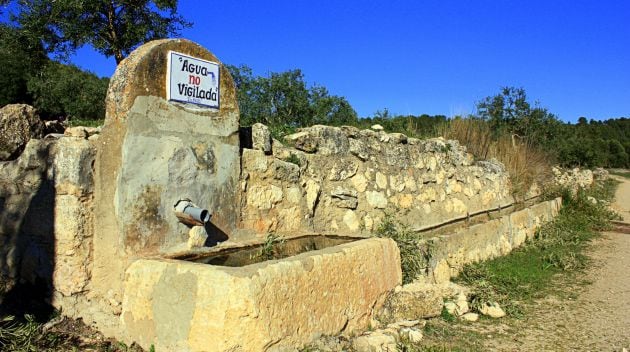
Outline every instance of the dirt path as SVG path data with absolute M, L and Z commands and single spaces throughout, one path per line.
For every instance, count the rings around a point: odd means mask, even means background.
M 488 350 L 515 351 L 622 351 L 624 348 L 630 350 L 630 234 L 608 232 L 594 244 L 592 256 L 594 264 L 584 278 L 591 285 L 569 285 L 573 292 L 565 299 L 550 298 L 544 301 L 521 321 L 506 326 L 498 339 L 486 338 L 483 344 Z M 617 191 L 613 208 L 621 214 L 626 222 L 630 222 L 630 179 L 616 178 L 622 182 Z

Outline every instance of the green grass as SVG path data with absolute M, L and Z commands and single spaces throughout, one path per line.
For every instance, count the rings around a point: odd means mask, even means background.
M 48 331 L 44 331 L 44 323 L 36 319 L 33 315 L 26 314 L 21 318 L 10 316 L 0 317 L 0 351 L 25 352 L 81 351 L 86 350 L 98 352 L 137 352 L 144 351 L 136 344 L 128 346 L 124 343 L 96 336 L 101 336 L 82 323 L 75 321 L 73 323 L 68 320 L 63 321 L 58 325 L 51 327 Z M 55 312 L 47 319 L 52 319 L 57 316 L 59 312 Z M 148 352 L 154 351 L 155 349 L 152 345 Z
M 478 332 L 465 328 L 468 323 L 454 322 L 448 322 L 442 319 L 428 320 L 423 332 L 425 339 L 418 345 L 414 345 L 406 341 L 402 341 L 398 346 L 399 351 L 410 352 L 445 352 L 482 351 L 484 350 L 480 342 L 484 337 Z
M 449 322 L 455 322 L 457 318 L 456 316 L 450 313 L 449 312 L 446 308 L 447 307 L 443 307 L 441 312 L 440 316 L 444 321 Z
M 510 316 L 518 318 L 523 314 L 522 303 L 543 297 L 553 290 L 556 277 L 561 273 L 573 274 L 587 268 L 589 260 L 585 253 L 586 247 L 590 241 L 599 235 L 598 231 L 607 230 L 610 225 L 609 221 L 617 216 L 602 203 L 594 204 L 588 197 L 604 200 L 611 200 L 616 185 L 614 181 L 607 181 L 602 184 L 598 184 L 587 190 L 579 190 L 574 196 L 568 190 L 558 190 L 549 196 L 563 195 L 563 207 L 556 219 L 540 227 L 533 239 L 509 255 L 484 262 L 468 265 L 461 272 L 456 281 L 473 288 L 472 307 L 478 308 L 487 301 L 497 301 Z

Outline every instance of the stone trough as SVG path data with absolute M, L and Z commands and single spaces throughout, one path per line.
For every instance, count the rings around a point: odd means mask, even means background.
M 144 259 L 135 261 L 126 272 L 125 292 L 121 318 L 127 340 L 136 342 L 146 349 L 153 345 L 159 350 L 180 351 L 260 351 L 302 346 L 322 335 L 333 335 L 366 329 L 376 308 L 383 304 L 387 293 L 401 282 L 400 259 L 397 245 L 390 239 L 369 238 L 304 253 L 278 260 L 271 260 L 239 267 L 219 266 L 173 259 Z

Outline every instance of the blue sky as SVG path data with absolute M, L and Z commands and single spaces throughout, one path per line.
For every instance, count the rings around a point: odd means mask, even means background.
M 395 114 L 444 114 L 448 116 L 473 112 L 475 103 L 484 97 L 498 93 L 501 86 L 525 87 L 531 101 L 538 101 L 563 120 L 574 122 L 580 116 L 596 119 L 630 116 L 630 0 L 608 1 L 553 0 L 541 1 L 341 1 L 325 0 L 315 1 L 205 1 L 179 0 L 179 12 L 195 25 L 183 31 L 181 36 L 202 44 L 226 63 L 248 65 L 258 74 L 300 68 L 308 82 L 323 85 L 333 94 L 345 96 L 362 117 L 384 108 Z M 102 76 L 110 76 L 115 68 L 114 58 L 107 59 L 85 47 L 72 58 L 73 62 Z

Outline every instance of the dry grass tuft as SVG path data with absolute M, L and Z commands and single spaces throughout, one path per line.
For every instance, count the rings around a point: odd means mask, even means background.
M 494 158 L 503 163 L 510 174 L 514 196 L 518 199 L 523 199 L 534 184 L 543 185 L 551 176 L 552 158 L 549 154 L 535 146 L 531 141 L 523 140 L 520 136 L 494 132 L 485 121 L 472 118 L 456 118 L 449 121 L 438 129 L 438 133 L 448 139 L 456 139 L 463 145 L 478 159 L 485 160 Z

